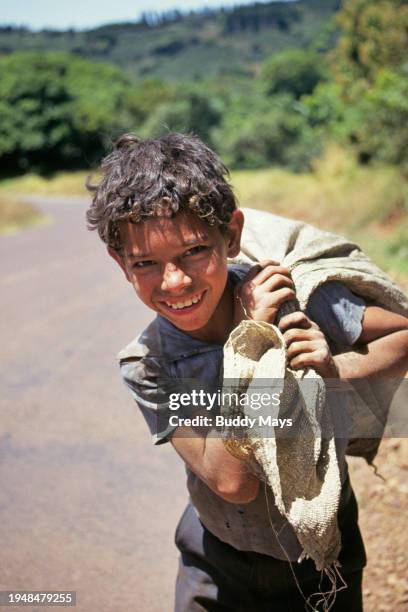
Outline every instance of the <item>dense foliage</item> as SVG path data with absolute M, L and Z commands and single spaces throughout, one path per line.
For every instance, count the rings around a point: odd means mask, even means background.
M 323 58 L 316 53 L 299 49 L 289 49 L 278 54 L 274 55 L 264 63 L 261 74 L 266 93 L 272 95 L 282 92 L 286 92 L 291 94 L 297 99 L 306 94 L 312 93 L 317 84 L 326 78 L 327 69 Z
M 128 127 L 136 108 L 133 104 L 132 89 L 129 78 L 114 66 L 94 63 L 65 54 L 17 53 L 0 59 L 0 156 L 3 174 L 27 169 L 46 170 L 64 167 L 83 167 L 95 162 L 111 140 Z
M 134 131 L 143 136 L 153 137 L 168 130 L 194 132 L 214 147 L 232 168 L 258 168 L 273 165 L 284 165 L 296 171 L 307 169 L 326 142 L 336 140 L 355 148 L 362 163 L 379 160 L 399 166 L 408 173 L 408 65 L 405 58 L 408 45 L 408 2 L 401 0 L 345 0 L 338 16 L 339 35 L 335 46 L 328 52 L 327 42 L 336 30 L 336 24 L 320 18 L 320 28 L 311 41 L 306 34 L 308 22 L 322 7 L 322 0 L 304 0 L 287 6 L 283 3 L 258 4 L 229 11 L 210 11 L 202 15 L 171 13 L 160 20 L 151 15 L 138 24 L 140 38 L 151 55 L 137 58 L 136 45 L 133 58 L 143 67 L 157 61 L 167 68 L 177 58 L 180 82 L 153 77 L 140 78 L 140 71 L 125 71 L 111 64 L 87 60 L 72 53 L 33 51 L 8 54 L 0 58 L 0 161 L 3 175 L 33 170 L 47 172 L 60 168 L 89 167 L 101 157 L 118 134 L 125 131 Z M 259 64 L 255 74 L 248 74 L 248 66 L 237 69 L 232 58 L 233 45 L 245 56 L 249 32 L 260 46 L 272 27 L 280 44 L 302 26 L 304 31 L 288 49 L 286 44 Z M 121 63 L 118 38 L 134 35 L 135 24 L 102 27 L 98 31 L 100 46 L 89 36 L 90 50 L 110 48 L 109 57 Z M 199 36 L 188 48 L 189 63 L 182 70 L 185 45 L 185 24 L 201 25 L 196 31 L 207 36 L 205 63 Z M 215 80 L 211 75 L 220 68 L 219 53 L 208 35 L 209 29 L 222 26 L 223 61 L 230 62 L 230 70 Z M 86 47 L 82 33 L 64 33 L 72 38 L 75 53 Z M 189 79 L 191 62 L 195 63 L 199 75 L 206 69 L 206 78 Z M 325 2 L 327 15 L 332 14 L 337 2 Z M 238 46 L 237 31 L 241 32 L 242 50 Z M 260 53 L 253 47 L 251 53 Z
M 346 0 L 339 16 L 342 33 L 339 43 L 333 54 L 333 64 L 335 68 L 335 79 L 339 88 L 339 96 L 345 107 L 353 110 L 345 113 L 345 133 L 349 140 L 355 144 L 362 160 L 378 159 L 402 166 L 404 171 L 408 171 L 408 137 L 406 128 L 408 119 L 408 3 L 404 0 Z

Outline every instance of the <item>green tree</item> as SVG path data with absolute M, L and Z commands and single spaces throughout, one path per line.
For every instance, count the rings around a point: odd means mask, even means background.
M 240 105 L 226 114 L 220 128 L 215 131 L 214 139 L 217 150 L 228 165 L 234 168 L 260 168 L 274 165 L 287 166 L 296 171 L 307 169 L 312 158 L 319 154 L 319 141 L 314 135 L 303 113 L 303 108 L 290 95 L 282 95 L 254 102 Z
M 324 56 L 319 55 L 314 52 L 291 48 L 273 56 L 266 60 L 262 67 L 260 77 L 265 89 L 267 95 L 273 95 L 279 93 L 289 93 L 298 99 L 305 94 L 310 94 L 314 89 L 318 83 L 326 77 L 326 68 Z
M 194 133 L 208 143 L 212 145 L 212 131 L 219 123 L 221 119 L 222 109 L 222 103 L 220 99 L 208 94 L 203 87 L 196 86 L 194 87 L 186 87 L 181 93 L 180 91 L 166 102 L 157 106 L 147 119 L 142 129 L 142 133 L 147 137 L 154 137 L 159 135 L 166 131 L 176 131 Z
M 43 172 L 65 167 L 87 167 L 98 159 L 104 152 L 108 143 L 122 131 L 132 128 L 137 117 L 135 106 L 129 96 L 133 84 L 120 69 L 103 63 L 94 63 L 65 53 L 17 53 L 0 59 L 0 156 L 3 174 L 32 169 Z
M 341 36 L 333 56 L 333 67 L 338 81 L 343 87 L 344 94 L 359 95 L 362 88 L 367 87 L 374 82 L 378 71 L 384 68 L 396 69 L 407 60 L 408 36 L 408 6 L 406 0 L 345 0 L 343 7 L 338 16 L 338 22 L 341 28 Z
M 405 69 L 395 71 L 385 70 L 379 71 L 373 84 L 360 101 L 357 107 L 361 118 L 365 118 L 355 128 L 354 133 L 360 155 L 364 159 L 377 159 L 400 166 L 408 176 L 408 64 Z
M 357 137 L 356 132 L 364 120 L 361 107 L 357 104 L 350 104 L 343 98 L 340 85 L 336 82 L 330 81 L 319 84 L 311 95 L 302 97 L 302 105 L 304 109 L 305 116 L 309 125 L 314 131 L 317 137 L 324 140 L 333 139 L 343 144 L 349 144 L 351 139 L 355 141 Z
M 346 0 L 338 16 L 341 32 L 337 47 L 331 55 L 335 82 L 332 86 L 331 114 L 339 116 L 329 126 L 339 129 L 355 146 L 362 162 L 376 159 L 399 165 L 407 171 L 407 144 L 406 127 L 408 119 L 408 71 L 406 62 L 408 43 L 408 5 L 406 0 Z M 322 92 L 318 88 L 313 96 L 305 102 L 312 119 L 323 113 L 325 107 Z

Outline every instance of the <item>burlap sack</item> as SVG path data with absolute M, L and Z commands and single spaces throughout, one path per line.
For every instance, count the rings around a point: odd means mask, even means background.
M 242 439 L 242 428 L 229 428 L 224 431 L 227 448 L 239 457 L 239 448 L 244 448 L 244 459 L 251 452 L 264 472 L 266 480 L 273 492 L 278 509 L 287 519 L 293 528 L 305 554 L 313 559 L 318 570 L 328 567 L 337 559 L 341 544 L 340 535 L 337 524 L 337 515 L 341 486 L 333 433 L 329 415 L 325 408 L 325 386 L 323 380 L 312 370 L 293 371 L 286 367 L 286 351 L 283 337 L 278 328 L 270 324 L 244 320 L 231 334 L 224 348 L 224 394 L 235 392 L 249 396 L 258 391 L 257 381 L 270 380 L 270 392 L 276 392 L 280 394 L 279 415 L 283 418 L 290 415 L 296 431 L 288 437 L 279 435 L 279 430 L 271 437 L 266 437 L 262 427 L 255 425 L 248 430 L 246 438 Z M 254 416 L 248 403 L 228 405 L 228 415 Z M 230 389 L 235 380 L 234 389 Z

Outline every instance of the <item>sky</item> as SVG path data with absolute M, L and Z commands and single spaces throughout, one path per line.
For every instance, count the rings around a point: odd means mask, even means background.
M 251 4 L 251 0 L 111 0 L 0 0 L 0 26 L 13 25 L 26 26 L 36 30 L 45 28 L 62 29 L 74 28 L 79 29 L 90 28 L 108 23 L 128 21 L 135 21 L 144 12 L 156 11 L 160 12 L 176 8 L 188 10 L 209 7 L 231 6 L 239 4 Z

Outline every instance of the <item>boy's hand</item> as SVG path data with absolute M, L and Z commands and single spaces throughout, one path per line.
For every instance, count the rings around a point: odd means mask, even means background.
M 297 311 L 283 317 L 280 321 L 278 326 L 284 337 L 286 343 L 288 364 L 293 369 L 297 369 L 311 367 L 324 378 L 336 378 L 340 376 L 324 334 L 313 320 L 312 322 L 303 312 Z
M 285 268 L 275 261 L 268 260 L 261 262 L 253 267 L 249 272 L 243 281 L 236 286 L 234 294 L 234 327 L 238 325 L 242 320 L 249 319 L 273 323 L 280 306 L 283 302 L 296 298 L 295 287 L 289 269 Z

